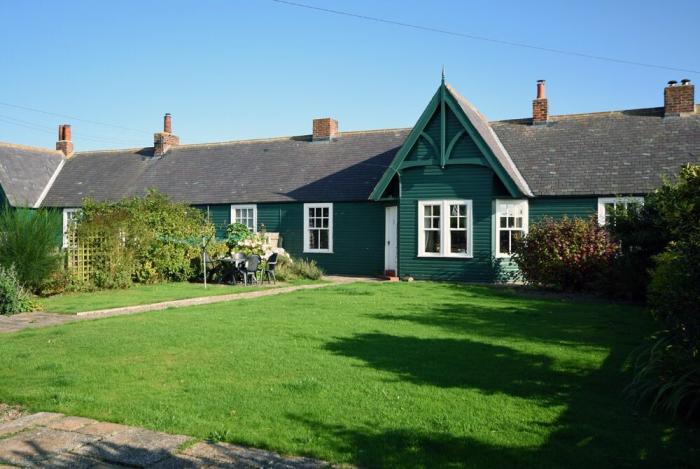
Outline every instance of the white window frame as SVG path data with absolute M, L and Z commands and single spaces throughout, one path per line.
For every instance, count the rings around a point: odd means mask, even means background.
M 304 230 L 303 241 L 304 245 L 303 250 L 304 253 L 333 253 L 333 203 L 304 203 L 303 208 L 303 222 Z M 309 208 L 328 208 L 329 217 L 328 226 L 328 234 L 329 238 L 328 243 L 328 249 L 313 249 L 309 248 L 309 243 L 310 239 L 309 232 Z
M 610 204 L 614 204 L 615 208 L 619 204 L 623 204 L 634 203 L 642 205 L 644 204 L 644 197 L 640 196 L 623 196 L 619 197 L 608 197 L 598 198 L 598 222 L 600 226 L 605 226 L 605 205 Z
M 418 201 L 417 221 L 418 231 L 418 257 L 457 258 L 473 258 L 473 207 L 472 200 L 460 199 L 449 199 L 447 200 L 424 200 Z M 467 253 L 451 253 L 451 239 L 450 234 L 451 230 L 449 220 L 449 209 L 450 205 L 466 205 L 467 209 L 466 219 L 467 247 Z M 424 208 L 427 205 L 440 205 L 440 247 L 441 251 L 439 253 L 425 252 L 425 243 Z
M 81 209 L 77 208 L 64 208 L 62 212 L 62 231 L 63 237 L 62 246 L 64 249 L 68 247 L 68 236 L 69 220 L 76 217 L 70 217 L 69 214 L 74 214 L 79 213 Z
M 503 207 L 510 205 L 522 206 L 523 214 L 522 230 L 524 235 L 527 235 L 529 224 L 529 204 L 527 199 L 496 199 L 494 205 L 494 254 L 496 258 L 511 258 L 512 254 L 500 253 L 500 233 L 501 229 L 500 224 L 500 216 L 503 212 Z
M 236 205 L 231 205 L 230 210 L 230 215 L 231 223 L 239 223 L 236 218 L 236 210 L 245 209 L 253 209 L 253 227 L 252 231 L 257 232 L 258 223 L 257 222 L 257 205 L 253 204 L 238 204 Z

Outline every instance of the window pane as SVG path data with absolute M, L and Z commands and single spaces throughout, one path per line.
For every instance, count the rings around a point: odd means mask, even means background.
M 308 248 L 311 249 L 317 249 L 318 247 L 318 230 L 309 230 L 309 244 Z
M 440 253 L 440 231 L 425 230 L 425 242 L 424 251 L 427 253 Z
M 499 231 L 499 254 L 510 254 L 510 238 L 509 231 Z
M 322 216 L 327 218 L 328 216 L 329 218 L 329 208 L 327 207 L 323 207 L 322 210 Z
M 507 226 L 507 218 L 505 217 L 500 217 L 500 227 L 502 228 L 506 228 Z
M 467 252 L 467 242 L 466 231 L 462 230 L 457 231 L 450 231 L 451 247 L 451 252 L 454 253 L 462 253 L 462 254 Z
M 453 229 L 459 228 L 459 222 L 460 218 L 455 216 L 450 218 L 450 227 Z
M 516 220 L 516 228 L 522 228 L 522 219 L 521 217 L 517 217 Z
M 515 231 L 511 231 L 511 253 L 515 246 L 517 241 L 523 236 L 523 232 L 519 230 L 513 230 Z
M 511 216 L 509 216 L 508 219 L 508 228 L 516 226 L 515 225 L 515 218 Z
M 321 250 L 322 249 L 329 249 L 329 231 L 327 230 L 320 230 L 319 245 Z

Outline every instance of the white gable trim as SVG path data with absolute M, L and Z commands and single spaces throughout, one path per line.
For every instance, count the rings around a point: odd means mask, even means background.
M 47 183 L 39 197 L 33 206 L 33 208 L 39 208 L 51 188 L 64 165 L 66 160 L 62 159 L 51 177 Z

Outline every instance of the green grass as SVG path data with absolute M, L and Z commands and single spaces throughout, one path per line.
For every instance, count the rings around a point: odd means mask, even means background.
M 280 283 L 276 285 L 252 286 L 248 287 L 216 284 L 209 284 L 205 290 L 202 284 L 183 282 L 163 283 L 147 285 L 143 284 L 135 284 L 131 288 L 119 290 L 105 290 L 93 292 L 71 293 L 63 294 L 37 299 L 43 311 L 56 313 L 71 314 L 78 312 L 145 304 L 156 303 L 165 301 L 248 292 L 277 287 L 310 283 L 314 282 L 300 280 L 287 283 Z
M 364 283 L 297 292 L 284 295 L 69 324 L 53 328 L 28 330 L 0 337 L 0 402 L 24 404 L 33 410 L 54 411 L 233 442 L 365 466 L 404 467 L 661 467 L 694 466 L 699 459 L 700 437 L 692 430 L 634 409 L 621 392 L 629 380 L 625 359 L 652 326 L 639 307 L 520 297 L 489 287 L 414 282 L 397 284 Z

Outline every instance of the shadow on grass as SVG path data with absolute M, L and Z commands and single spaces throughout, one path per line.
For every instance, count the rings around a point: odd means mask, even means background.
M 324 348 L 336 354 L 360 359 L 373 368 L 391 372 L 401 379 L 417 384 L 424 384 L 441 387 L 473 388 L 488 393 L 504 393 L 515 396 L 547 399 L 565 392 L 572 375 L 552 370 L 552 359 L 544 355 L 523 353 L 507 347 L 496 346 L 464 339 L 403 337 L 378 333 L 368 333 L 340 339 L 327 344 Z
M 499 393 L 530 399 L 538 406 L 560 405 L 565 409 L 553 423 L 519 422 L 515 415 L 513 422 L 520 425 L 549 425 L 546 443 L 537 447 L 499 446 L 489 443 L 489 434 L 479 435 L 479 440 L 465 436 L 407 428 L 344 427 L 310 420 L 302 416 L 290 416 L 316 432 L 329 435 L 338 451 L 351 455 L 355 464 L 370 467 L 694 467 L 697 456 L 698 435 L 663 419 L 638 414 L 621 393 L 629 378 L 625 366 L 630 352 L 645 333 L 645 323 L 636 318 L 637 311 L 603 304 L 572 304 L 561 301 L 522 299 L 507 292 L 494 292 L 484 287 L 454 287 L 438 305 L 399 305 L 394 313 L 367 313 L 368 317 L 390 321 L 407 321 L 444 330 L 450 336 L 434 338 L 393 335 L 377 332 L 334 339 L 325 345 L 326 350 L 340 356 L 361 360 L 366 366 L 393 374 L 395 379 L 423 385 L 472 389 L 488 394 Z M 475 341 L 478 336 L 523 342 L 536 342 L 551 346 L 551 355 L 525 353 L 514 348 Z M 569 372 L 556 367 L 554 361 L 560 347 L 577 349 L 582 363 Z M 585 358 L 592 348 L 608 354 L 599 366 Z

